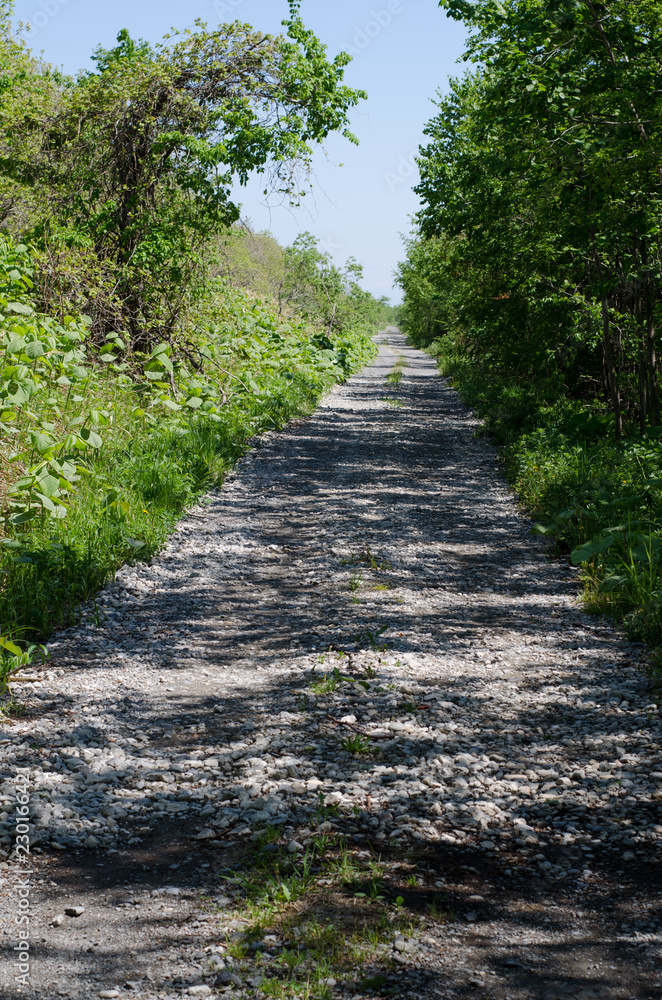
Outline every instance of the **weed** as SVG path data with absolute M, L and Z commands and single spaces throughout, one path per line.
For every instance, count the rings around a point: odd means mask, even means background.
M 632 425 L 625 427 L 622 441 L 617 445 L 611 436 L 611 421 L 598 400 L 566 398 L 558 385 L 534 384 L 511 376 L 496 364 L 481 366 L 460 353 L 446 341 L 437 341 L 435 350 L 443 373 L 450 376 L 466 402 L 473 406 L 484 422 L 484 430 L 502 449 L 506 473 L 520 498 L 540 522 L 534 531 L 548 539 L 558 554 L 569 554 L 573 563 L 582 567 L 585 602 L 589 610 L 622 619 L 630 637 L 655 647 L 662 643 L 662 474 L 659 428 L 652 428 L 642 434 Z
M 359 590 L 362 585 L 363 581 L 363 575 L 361 571 L 360 573 L 351 575 L 348 587 L 351 593 Z
M 367 898 L 373 901 L 378 901 L 383 900 L 382 886 L 377 880 L 373 879 L 370 883 L 366 892 L 357 892 L 354 894 L 356 898 Z
M 370 742 L 362 734 L 356 733 L 347 736 L 339 740 L 340 746 L 346 751 L 353 754 L 362 754 L 370 752 L 372 748 Z
M 276 1000 L 331 1000 L 327 980 L 357 981 L 369 961 L 371 975 L 363 981 L 380 989 L 385 988 L 388 965 L 383 946 L 392 939 L 394 930 L 413 936 L 420 927 L 409 918 L 402 896 L 396 899 L 396 919 L 385 902 L 384 881 L 388 863 L 377 857 L 354 849 L 341 838 L 314 836 L 303 858 L 292 858 L 283 852 L 266 852 L 257 844 L 228 876 L 238 896 L 233 915 L 245 929 L 240 938 L 228 942 L 228 953 L 242 964 L 255 949 L 250 946 L 272 932 L 284 944 L 277 955 L 266 955 L 255 960 L 261 971 L 261 993 Z M 343 898 L 340 919 L 329 918 L 329 899 L 340 892 Z
M 295 972 L 306 960 L 306 952 L 291 951 L 284 947 L 281 955 L 281 959 L 286 966 L 289 972 L 290 978 L 293 978 Z
M 43 663 L 48 657 L 48 652 L 45 646 L 32 644 L 22 651 L 10 638 L 0 636 L 0 697 L 4 696 L 12 675 L 21 668 L 32 665 L 38 659 Z
M 319 696 L 328 694 L 334 692 L 341 680 L 341 676 L 336 667 L 330 675 L 325 674 L 323 678 L 311 684 L 310 689 L 312 693 Z
M 279 830 L 272 825 L 268 825 L 265 829 L 257 831 L 255 837 L 255 843 L 257 848 L 272 844 L 280 839 L 281 834 Z
M 386 382 L 395 387 L 399 385 L 403 377 L 403 370 L 407 365 L 406 358 L 402 355 L 400 355 L 391 372 L 386 377 Z
M 438 921 L 447 922 L 454 922 L 456 918 L 456 914 L 452 909 L 448 908 L 445 902 L 442 898 L 435 898 L 427 904 L 427 909 L 431 917 Z
M 363 979 L 359 981 L 358 986 L 362 992 L 375 991 L 383 991 L 387 982 L 385 974 L 377 974 Z
M 377 629 L 365 629 L 360 633 L 352 637 L 352 641 L 359 643 L 367 643 L 374 649 L 383 652 L 387 649 L 387 644 L 378 642 L 380 636 L 388 629 L 389 625 L 384 625 Z

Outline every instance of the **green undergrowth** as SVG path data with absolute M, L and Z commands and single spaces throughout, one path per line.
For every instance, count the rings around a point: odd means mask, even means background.
M 662 427 L 652 429 L 643 435 L 633 426 L 626 426 L 624 438 L 618 444 L 613 437 L 613 420 L 599 401 L 592 403 L 568 398 L 553 382 L 517 380 L 489 363 L 478 364 L 455 348 L 449 339 L 437 340 L 430 349 L 461 395 L 483 421 L 483 430 L 502 450 L 506 473 L 521 500 L 539 522 L 534 531 L 549 538 L 557 553 L 567 554 L 575 565 L 582 565 L 587 608 L 622 619 L 631 637 L 657 647 L 662 646 Z
M 329 1000 L 339 988 L 370 992 L 370 996 L 387 997 L 396 992 L 400 967 L 394 957 L 393 942 L 399 936 L 415 941 L 427 926 L 454 918 L 439 890 L 424 888 L 416 860 L 382 856 L 373 849 L 360 849 L 335 833 L 313 832 L 303 849 L 291 854 L 276 828 L 268 827 L 253 836 L 254 844 L 222 875 L 229 902 L 218 912 L 225 931 L 224 961 L 235 973 L 259 983 L 261 994 L 281 1000 Z
M 120 334 L 110 334 L 102 344 L 92 342 L 85 316 L 47 316 L 39 311 L 33 283 L 33 265 L 30 251 L 0 236 L 0 633 L 5 675 L 20 651 L 77 618 L 80 607 L 127 559 L 149 559 L 163 543 L 184 511 L 222 479 L 258 433 L 282 427 L 292 416 L 312 411 L 323 392 L 361 367 L 374 354 L 373 329 L 366 323 L 330 337 L 302 319 L 280 316 L 274 306 L 218 280 L 186 330 L 142 353 L 130 347 Z

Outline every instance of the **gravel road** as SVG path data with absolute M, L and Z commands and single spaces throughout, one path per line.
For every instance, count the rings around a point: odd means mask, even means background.
M 474 435 L 476 422 L 430 359 L 389 328 L 373 365 L 331 393 L 311 417 L 261 439 L 226 484 L 191 512 L 153 563 L 124 567 L 77 628 L 60 633 L 50 644 L 50 661 L 13 686 L 27 714 L 4 721 L 0 737 L 0 949 L 0 996 L 35 998 L 261 996 L 258 960 L 234 960 L 226 949 L 235 898 L 219 875 L 269 825 L 294 856 L 321 830 L 342 835 L 352 850 L 379 849 L 407 908 L 429 914 L 432 898 L 443 898 L 447 914 L 427 917 L 410 942 L 398 939 L 382 957 L 390 996 L 431 998 L 649 1000 L 662 997 L 661 806 L 660 716 L 640 664 L 645 651 L 579 606 L 577 572 L 548 558 L 501 476 L 494 448 Z M 30 985 L 16 984 L 14 961 L 22 883 L 30 884 Z M 17 798 L 23 779 L 28 792 L 33 854 L 16 861 Z M 329 986 L 333 998 L 382 997 L 350 980 Z M 399 890 L 398 869 L 414 857 L 419 875 Z M 402 379 L 386 378 L 401 358 Z

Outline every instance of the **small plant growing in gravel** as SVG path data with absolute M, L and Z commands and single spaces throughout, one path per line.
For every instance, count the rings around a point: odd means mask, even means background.
M 400 383 L 403 377 L 403 370 L 407 365 L 406 358 L 402 355 L 400 355 L 391 372 L 386 377 L 386 381 L 389 385 L 396 386 Z
M 449 909 L 445 904 L 444 900 L 440 898 L 436 898 L 431 901 L 427 907 L 430 916 L 437 920 L 447 922 L 452 922 L 455 920 L 456 916 L 453 910 Z
M 362 585 L 363 581 L 363 576 L 362 571 L 351 576 L 348 586 L 349 591 L 352 592 L 358 591 Z
M 321 823 L 325 821 L 330 817 L 334 817 L 338 815 L 338 807 L 335 805 L 325 805 L 325 796 L 323 792 L 318 792 L 318 805 L 314 815 L 314 819 L 317 823 Z
M 361 980 L 358 984 L 359 989 L 363 992 L 370 992 L 383 991 L 383 990 L 387 983 L 386 976 L 382 974 L 377 974 Z
M 48 651 L 44 645 L 31 644 L 24 652 L 9 637 L 0 636 L 0 696 L 4 696 L 13 673 L 22 668 L 33 664 L 37 658 L 44 662 L 48 657 Z
M 287 967 L 290 977 L 293 978 L 296 970 L 306 960 L 306 952 L 292 951 L 284 947 L 281 956 L 283 962 Z
M 281 835 L 277 828 L 269 824 L 265 829 L 257 831 L 256 836 L 255 844 L 257 848 L 272 844 L 278 840 Z
M 371 749 L 371 744 L 363 735 L 357 733 L 347 736 L 339 741 L 341 747 L 348 752 L 354 754 L 359 754 L 368 753 Z
M 381 884 L 378 880 L 373 878 L 367 887 L 367 891 L 360 891 L 355 893 L 355 898 L 365 898 L 371 901 L 380 901 L 384 898 Z
M 385 651 L 387 647 L 386 642 L 381 643 L 378 641 L 380 636 L 388 629 L 388 624 L 376 629 L 365 629 L 352 639 L 358 643 L 368 643 L 374 649 L 381 652 Z
M 312 841 L 313 849 L 320 854 L 323 855 L 335 845 L 335 837 L 331 835 L 322 834 L 314 837 Z
M 333 671 L 330 675 L 325 674 L 323 679 L 311 684 L 310 690 L 316 695 L 324 695 L 334 692 L 341 679 L 341 675 L 336 667 Z

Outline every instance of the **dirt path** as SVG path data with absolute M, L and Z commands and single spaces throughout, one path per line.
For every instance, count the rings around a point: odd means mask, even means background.
M 153 564 L 124 569 L 82 626 L 57 637 L 41 681 L 15 685 L 28 714 L 5 722 L 0 738 L 0 835 L 10 859 L 0 864 L 1 998 L 181 997 L 450 998 L 645 1000 L 662 997 L 660 862 L 662 786 L 659 715 L 638 664 L 643 652 L 579 607 L 575 572 L 547 559 L 499 474 L 494 449 L 473 437 L 475 423 L 428 358 L 390 329 L 372 366 L 333 393 L 311 418 L 265 438 L 223 489 L 190 514 Z M 26 988 L 16 983 L 14 960 L 22 884 L 29 885 L 30 969 Z M 17 863 L 14 842 L 23 779 L 29 803 L 33 854 Z

